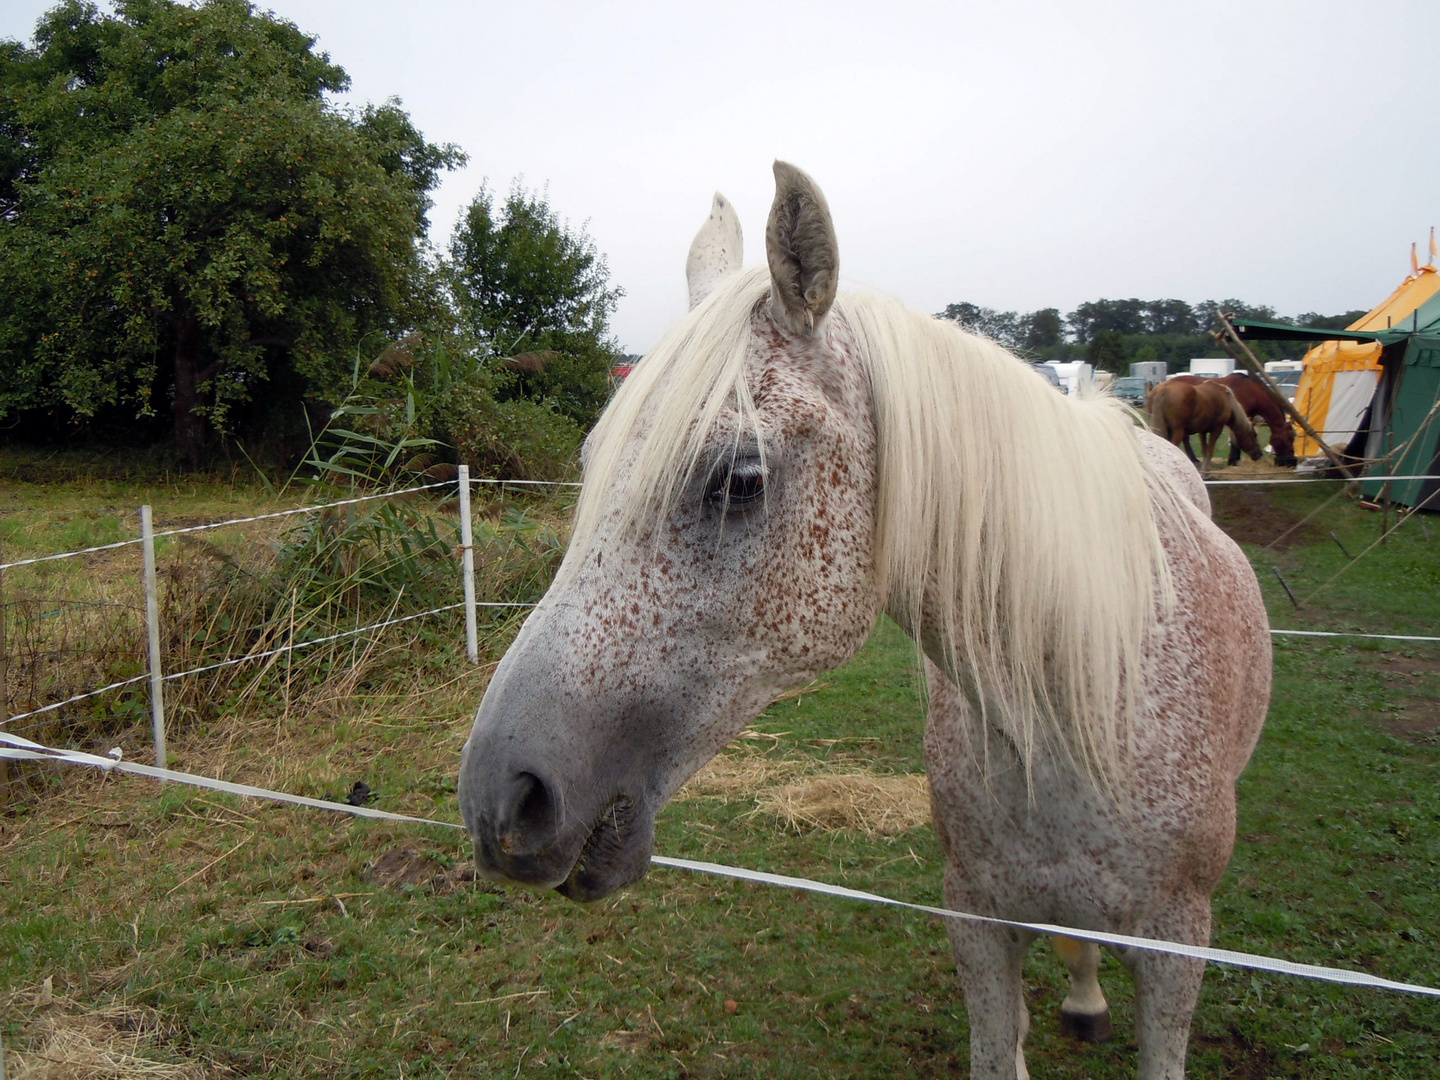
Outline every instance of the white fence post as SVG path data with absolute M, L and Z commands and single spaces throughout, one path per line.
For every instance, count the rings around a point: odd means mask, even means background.
M 156 766 L 162 768 L 166 766 L 163 695 L 159 627 L 154 536 L 151 507 L 147 504 L 141 507 L 142 539 L 148 637 L 152 724 L 154 737 Z
M 473 533 L 471 515 L 469 466 L 462 463 L 459 467 L 459 504 L 462 550 L 462 568 L 465 614 L 467 657 L 472 664 L 479 664 L 474 567 Z

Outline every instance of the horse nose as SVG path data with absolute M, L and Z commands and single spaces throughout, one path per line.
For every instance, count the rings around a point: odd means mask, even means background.
M 557 784 L 535 771 L 519 771 L 497 786 L 494 793 L 492 825 L 494 842 L 500 853 L 511 858 L 523 858 L 537 854 L 557 839 L 563 822 L 563 806 Z

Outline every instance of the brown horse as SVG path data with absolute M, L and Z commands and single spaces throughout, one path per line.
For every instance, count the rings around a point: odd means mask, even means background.
M 1217 381 L 1229 388 L 1252 424 L 1263 423 L 1268 427 L 1276 466 L 1293 468 L 1296 464 L 1294 449 L 1294 433 L 1288 418 L 1273 396 L 1258 377 L 1246 372 L 1238 371 L 1217 380 L 1207 380 L 1193 375 L 1179 375 L 1168 381 L 1182 381 L 1197 384 L 1207 381 Z M 1239 463 L 1242 451 L 1238 443 L 1231 441 L 1228 464 L 1232 466 Z M 1183 445 L 1193 462 L 1195 458 L 1187 437 Z
M 1201 472 L 1208 475 L 1215 446 L 1223 428 L 1230 427 L 1233 442 L 1258 461 L 1262 454 L 1254 430 L 1232 391 L 1217 380 L 1178 376 L 1158 385 L 1151 393 L 1149 401 L 1151 431 L 1188 451 L 1188 436 L 1195 433 L 1201 436 L 1202 457 Z

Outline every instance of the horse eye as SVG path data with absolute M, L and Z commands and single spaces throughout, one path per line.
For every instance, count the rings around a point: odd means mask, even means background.
M 708 501 L 720 508 L 740 506 L 755 502 L 763 496 L 765 488 L 765 474 L 760 465 L 748 463 L 734 466 L 713 480 L 708 495 Z

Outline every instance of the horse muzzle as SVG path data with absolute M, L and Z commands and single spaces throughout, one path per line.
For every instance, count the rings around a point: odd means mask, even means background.
M 458 787 L 462 816 L 472 839 L 477 873 L 484 878 L 556 890 L 570 899 L 586 902 L 600 899 L 644 876 L 653 848 L 654 813 L 638 798 L 620 790 L 585 807 L 569 806 L 556 779 L 537 766 L 487 768 L 473 746 L 467 745 Z

